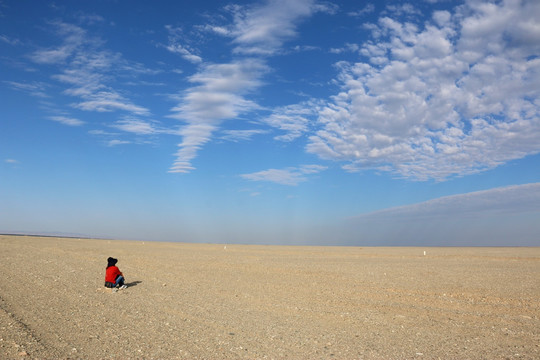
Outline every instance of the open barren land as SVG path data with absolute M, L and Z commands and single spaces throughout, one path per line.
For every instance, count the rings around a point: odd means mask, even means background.
M 0 359 L 83 359 L 540 359 L 540 248 L 446 248 L 304 247 L 192 244 L 9 236 L 0 236 Z M 129 287 L 116 293 L 105 291 L 103 286 L 106 260 L 110 256 L 118 258 Z

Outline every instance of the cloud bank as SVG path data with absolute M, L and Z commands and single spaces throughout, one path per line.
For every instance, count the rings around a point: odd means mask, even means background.
M 475 245 L 540 246 L 540 238 L 536 234 L 540 233 L 540 225 L 538 221 L 540 214 L 540 183 L 504 187 L 464 194 L 443 197 L 420 203 L 392 208 L 360 215 L 347 220 L 343 232 L 349 232 L 346 236 L 351 242 L 367 244 L 392 245 L 418 244 L 423 245 Z

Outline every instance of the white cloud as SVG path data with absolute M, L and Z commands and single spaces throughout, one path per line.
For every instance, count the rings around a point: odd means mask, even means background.
M 47 85 L 44 83 L 35 81 L 30 83 L 26 83 L 11 81 L 2 81 L 9 85 L 13 88 L 17 90 L 26 92 L 33 96 L 39 97 L 41 98 L 45 98 L 49 97 L 46 91 Z
M 132 133 L 139 135 L 148 135 L 155 134 L 160 132 L 152 123 L 136 118 L 129 117 L 118 121 L 111 126 L 120 130 Z
M 86 23 L 90 24 L 101 23 L 105 22 L 105 18 L 102 17 L 102 16 L 95 14 L 79 14 L 78 18 L 81 23 Z
M 188 61 L 192 63 L 197 64 L 202 62 L 202 58 L 198 55 L 195 54 L 195 50 L 190 47 L 186 44 L 180 44 L 186 41 L 190 38 L 183 35 L 182 29 L 166 25 L 165 27 L 169 33 L 169 43 L 164 47 L 170 52 L 178 54 L 183 58 Z
M 203 145 L 209 141 L 212 134 L 216 129 L 216 126 L 210 124 L 200 123 L 201 124 L 194 123 L 184 126 L 180 131 L 180 135 L 183 136 L 183 141 L 178 145 L 179 149 L 175 154 L 176 159 L 169 170 L 172 173 L 186 173 L 195 169 L 191 163 L 191 162 L 196 156 L 198 151 Z
M 132 116 L 125 116 L 109 126 L 129 133 L 142 136 L 147 135 L 159 135 L 163 134 L 176 135 L 183 135 L 178 129 L 163 127 L 160 122 L 147 120 Z M 117 135 L 100 131 L 98 132 L 94 132 L 94 134 L 99 135 Z
M 81 102 L 74 104 L 76 108 L 88 111 L 106 112 L 119 110 L 142 115 L 149 115 L 149 110 L 141 106 L 134 104 L 109 85 L 115 78 L 115 73 L 122 72 L 133 74 L 152 72 L 138 64 L 132 64 L 122 59 L 120 54 L 101 49 L 103 42 L 99 39 L 88 36 L 85 30 L 78 26 L 56 21 L 51 23 L 56 35 L 63 41 L 59 46 L 35 51 L 29 56 L 35 63 L 55 65 L 59 67 L 60 72 L 52 76 L 52 78 L 70 86 L 64 92 L 65 94 L 81 98 Z
M 247 59 L 227 64 L 215 64 L 203 66 L 202 70 L 189 78 L 189 81 L 198 85 L 188 89 L 182 100 L 181 104 L 172 109 L 175 113 L 172 117 L 189 123 L 180 133 L 184 138 L 179 150 L 176 154 L 178 158 L 171 169 L 171 172 L 184 172 L 194 169 L 190 161 L 196 157 L 198 149 L 209 140 L 213 132 L 223 120 L 234 118 L 243 113 L 258 109 L 258 105 L 243 96 L 260 86 L 260 78 L 267 69 L 263 62 L 256 59 Z
M 323 171 L 327 169 L 327 167 L 326 166 L 318 165 L 302 165 L 299 169 L 300 172 L 304 174 L 315 174 Z
M 386 12 L 388 12 L 392 14 L 392 16 L 415 15 L 420 15 L 421 13 L 420 11 L 411 4 L 409 3 L 403 3 L 405 4 L 395 5 L 387 5 L 386 8 Z
M 270 169 L 248 174 L 244 174 L 240 175 L 242 178 L 253 181 L 261 181 L 274 182 L 283 185 L 295 186 L 302 182 L 308 181 L 307 175 L 315 174 L 323 171 L 327 169 L 327 167 L 316 165 L 304 165 L 298 168 L 291 167 L 284 169 Z
M 196 64 L 202 62 L 202 58 L 199 56 L 192 53 L 180 44 L 170 44 L 165 48 L 171 52 L 179 54 L 186 60 L 188 61 Z
M 84 124 L 84 121 L 74 118 L 63 116 L 50 116 L 49 119 L 69 126 L 80 126 Z
M 121 145 L 130 144 L 130 141 L 126 141 L 115 139 L 109 141 L 105 144 L 109 147 L 111 147 Z
M 289 142 L 294 140 L 310 130 L 309 127 L 310 120 L 314 118 L 320 108 L 321 104 L 315 100 L 312 100 L 296 104 L 275 108 L 272 113 L 261 121 L 266 124 L 285 132 L 285 133 L 274 138 L 277 140 Z
M 19 39 L 13 38 L 6 36 L 7 35 L 0 34 L 0 41 L 1 41 L 10 45 L 17 45 L 21 43 Z
M 196 27 L 200 30 L 214 33 L 223 36 L 230 36 L 230 30 L 226 27 L 207 24 L 205 25 Z
M 62 73 L 53 75 L 53 79 L 54 79 L 72 86 L 64 91 L 65 94 L 78 97 L 85 98 L 92 96 L 107 87 L 104 84 L 106 78 L 104 74 L 99 73 L 88 70 L 78 68 L 76 69 L 64 69 Z
M 64 62 L 73 52 L 73 46 L 62 46 L 54 49 L 38 50 L 32 54 L 31 58 L 34 62 L 44 64 L 55 64 Z
M 115 92 L 102 91 L 86 96 L 87 100 L 73 105 L 77 108 L 88 111 L 107 112 L 121 110 L 140 115 L 150 115 L 149 110 L 144 107 L 133 104 L 122 96 Z
M 344 47 L 338 48 L 332 48 L 330 49 L 330 53 L 339 54 L 346 52 L 358 52 L 360 48 L 359 45 L 351 43 L 346 43 Z
M 316 46 L 306 45 L 296 45 L 292 47 L 292 50 L 296 52 L 300 52 L 311 51 L 320 50 L 320 47 Z
M 357 17 L 361 17 L 367 14 L 372 13 L 375 11 L 375 7 L 372 3 L 368 3 L 361 9 L 356 11 L 352 11 L 347 14 L 350 16 Z
M 29 56 L 35 63 L 52 64 L 59 64 L 64 62 L 75 54 L 77 49 L 86 42 L 86 32 L 81 28 L 75 25 L 64 23 L 60 21 L 55 21 L 50 23 L 54 28 L 56 35 L 60 36 L 63 41 L 62 45 L 54 48 L 42 49 L 36 51 Z
M 91 130 L 87 132 L 89 133 L 89 134 L 97 136 L 115 136 L 119 135 L 117 133 L 113 133 L 102 130 Z
M 220 133 L 224 134 L 219 139 L 235 142 L 251 140 L 253 136 L 268 133 L 268 130 L 252 129 L 250 130 L 224 130 Z
M 234 12 L 235 19 L 233 28 L 228 32 L 234 37 L 234 42 L 237 46 L 234 51 L 237 53 L 255 55 L 272 55 L 280 48 L 284 41 L 293 37 L 296 35 L 296 23 L 299 19 L 309 16 L 315 12 L 320 11 L 330 12 L 334 7 L 329 5 L 325 6 L 316 4 L 311 0 L 299 0 L 295 1 L 281 0 L 273 0 L 267 2 L 264 6 L 246 7 L 230 7 Z
M 12 164 L 18 164 L 19 162 L 18 160 L 12 159 L 5 159 L 5 161 L 4 159 L 5 163 Z
M 323 158 L 346 162 L 345 169 L 352 171 L 373 168 L 420 180 L 433 179 L 442 180 L 452 176 L 461 176 L 493 168 L 507 161 L 540 152 L 540 104 L 538 100 L 540 92 L 540 27 L 532 25 L 540 16 L 540 2 L 518 2 L 490 3 L 468 2 L 452 13 L 438 12 L 433 15 L 434 22 L 421 26 L 410 23 L 402 23 L 387 17 L 382 18 L 373 29 L 375 40 L 362 45 L 361 52 L 368 60 L 353 64 L 339 63 L 341 90 L 319 114 L 320 130 L 311 137 L 306 150 Z M 411 9 L 400 8 L 408 13 L 416 13 Z

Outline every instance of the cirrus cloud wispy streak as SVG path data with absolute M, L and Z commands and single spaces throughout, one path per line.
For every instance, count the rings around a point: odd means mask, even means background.
M 196 85 L 186 90 L 179 105 L 172 109 L 172 117 L 187 123 L 180 131 L 183 139 L 176 154 L 176 159 L 169 171 L 175 173 L 185 173 L 195 169 L 191 162 L 197 155 L 198 150 L 211 139 L 212 134 L 216 131 L 222 121 L 235 118 L 260 108 L 258 104 L 248 98 L 249 94 L 261 86 L 263 75 L 270 70 L 265 60 L 266 57 L 276 54 L 284 41 L 294 36 L 296 23 L 302 18 L 326 9 L 311 0 L 290 1 L 282 0 L 272 0 L 261 6 L 244 7 L 236 6 L 227 7 L 235 19 L 230 27 L 209 27 L 211 31 L 223 36 L 231 38 L 234 45 L 233 52 L 238 57 L 229 63 L 215 64 L 202 64 L 199 72 L 188 79 Z
M 37 50 L 30 55 L 30 59 L 37 64 L 56 66 L 60 71 L 51 78 L 69 86 L 64 90 L 64 94 L 79 98 L 80 101 L 71 105 L 81 110 L 103 112 L 122 111 L 138 115 L 149 115 L 150 111 L 144 107 L 133 103 L 120 92 L 109 85 L 114 79 L 113 72 L 124 71 L 128 73 L 136 73 L 142 71 L 136 64 L 131 64 L 124 60 L 120 54 L 111 52 L 102 48 L 103 43 L 100 39 L 88 35 L 86 30 L 76 25 L 59 21 L 55 21 L 50 23 L 55 34 L 61 40 L 61 44 Z

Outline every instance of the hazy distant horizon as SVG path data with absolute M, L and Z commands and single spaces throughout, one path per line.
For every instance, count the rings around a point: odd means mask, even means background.
M 452 196 L 432 200 L 422 203 L 383 210 L 350 218 L 332 227 L 314 229 L 318 235 L 311 231 L 312 239 L 271 239 L 265 237 L 242 239 L 242 234 L 236 234 L 237 243 L 231 238 L 209 237 L 205 239 L 197 239 L 151 236 L 116 237 L 105 234 L 99 235 L 66 233 L 59 231 L 44 232 L 40 231 L 0 231 L 0 233 L 8 235 L 35 235 L 145 241 L 154 241 L 227 244 L 232 243 L 245 244 L 347 246 L 533 246 L 540 246 L 540 226 L 537 221 L 540 210 L 540 183 L 536 183 Z M 510 226 L 511 218 L 518 216 L 529 221 L 517 229 Z
M 526 245 L 492 245 L 488 244 L 482 245 L 424 245 L 419 244 L 413 245 L 407 245 L 403 244 L 399 245 L 367 244 L 359 244 L 355 245 L 349 244 L 283 244 L 276 243 L 274 244 L 258 243 L 240 243 L 218 242 L 195 242 L 172 240 L 138 239 L 122 238 L 92 237 L 83 235 L 79 236 L 59 233 L 50 233 L 46 234 L 38 232 L 16 232 L 8 233 L 0 232 L 0 236 L 31 237 L 35 237 L 67 239 L 95 240 L 140 242 L 173 243 L 186 244 L 200 244 L 215 245 L 232 246 L 236 245 L 243 246 L 274 246 L 313 247 L 374 247 L 419 248 L 462 248 L 492 248 L 535 248 L 540 247 L 538 244 Z

